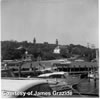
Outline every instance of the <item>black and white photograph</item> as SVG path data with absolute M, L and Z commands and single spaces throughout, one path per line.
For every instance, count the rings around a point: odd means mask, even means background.
M 1 98 L 99 98 L 99 0 L 0 0 L 1 2 Z

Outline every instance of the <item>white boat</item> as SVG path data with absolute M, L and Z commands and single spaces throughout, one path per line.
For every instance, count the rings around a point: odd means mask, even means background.
M 94 78 L 98 79 L 99 78 L 99 74 L 97 72 L 95 73 L 92 72 L 88 74 L 89 79 L 90 78 L 93 78 L 94 80 Z
M 37 77 L 42 78 L 48 79 L 48 81 L 55 80 L 59 82 L 65 82 L 69 85 L 71 85 L 78 84 L 80 80 L 80 78 L 78 77 L 74 77 L 68 74 L 70 73 L 67 72 L 52 72 L 54 73 L 50 73 L 42 74 Z

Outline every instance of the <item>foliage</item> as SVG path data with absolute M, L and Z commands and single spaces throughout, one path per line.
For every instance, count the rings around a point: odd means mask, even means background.
M 38 57 L 41 57 L 42 60 L 49 60 L 63 58 L 69 58 L 74 55 L 76 55 L 74 54 L 81 56 L 79 57 L 83 57 L 87 58 L 88 61 L 90 61 L 96 57 L 95 49 L 86 48 L 86 47 L 79 45 L 74 45 L 72 44 L 68 45 L 64 45 L 64 47 L 61 47 L 61 49 L 60 54 L 54 54 L 53 51 L 57 46 L 56 44 L 50 44 L 36 43 L 36 44 L 29 42 L 25 41 L 21 42 L 13 41 L 1 41 L 1 55 L 3 60 L 21 59 L 22 57 L 23 54 L 24 56 L 26 49 L 28 52 L 28 53 L 33 55 L 36 61 Z M 23 47 L 21 49 L 17 49 L 21 46 Z

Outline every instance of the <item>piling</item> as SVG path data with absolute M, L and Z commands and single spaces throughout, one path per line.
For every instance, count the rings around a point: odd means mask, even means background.
M 20 63 L 18 67 L 20 68 L 18 68 L 19 72 L 19 74 L 18 74 L 20 78 L 21 76 L 21 67 Z

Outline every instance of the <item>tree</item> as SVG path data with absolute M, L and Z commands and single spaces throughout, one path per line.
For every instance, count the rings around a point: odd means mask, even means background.
M 77 47 L 74 47 L 72 50 L 72 54 L 76 54 L 80 55 L 81 54 L 81 50 Z
M 20 59 L 21 57 L 21 52 L 12 48 L 8 48 L 8 50 L 7 48 L 4 54 L 3 59 L 7 60 Z

